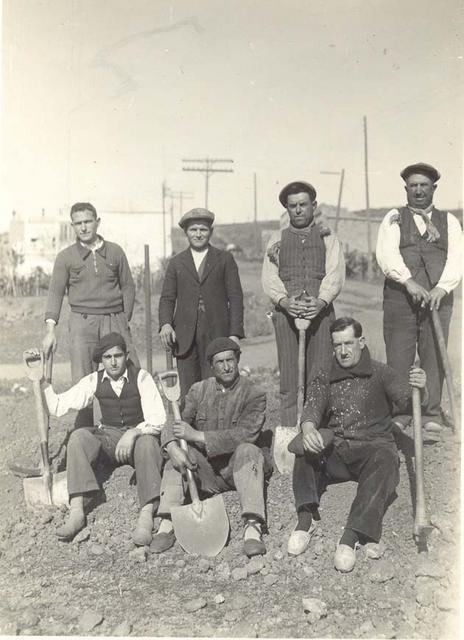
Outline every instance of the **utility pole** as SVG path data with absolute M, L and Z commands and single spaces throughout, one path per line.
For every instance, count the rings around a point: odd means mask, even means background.
M 371 279 L 373 274 L 372 263 L 372 243 L 371 236 L 370 213 L 369 192 L 368 169 L 368 149 L 367 126 L 367 117 L 363 116 L 364 132 L 365 177 L 366 206 L 367 237 L 368 255 L 367 275 L 369 280 Z
M 194 163 L 194 166 L 183 166 L 182 171 L 194 171 L 203 173 L 205 176 L 205 208 L 208 209 L 209 181 L 210 175 L 219 172 L 233 172 L 233 168 L 216 167 L 218 163 L 222 164 L 227 163 L 234 163 L 233 159 L 206 158 L 202 159 L 182 159 L 182 163 Z
M 335 233 L 337 233 L 339 220 L 340 220 L 340 216 L 342 196 L 344 180 L 345 170 L 344 168 L 340 171 L 321 171 L 320 174 L 336 175 L 340 175 L 340 182 L 339 189 L 337 206 L 335 222 L 334 229 Z
M 166 196 L 170 195 L 170 191 L 166 184 L 166 181 L 163 180 L 162 185 L 162 204 L 163 226 L 163 254 L 164 260 L 167 256 L 166 239 Z
M 178 208 L 180 217 L 183 213 L 183 203 L 184 199 L 191 199 L 193 198 L 193 194 L 191 192 L 187 192 L 182 190 L 178 191 L 173 191 L 170 193 L 171 197 L 172 198 L 177 200 L 179 204 Z M 173 220 L 172 223 L 173 225 Z

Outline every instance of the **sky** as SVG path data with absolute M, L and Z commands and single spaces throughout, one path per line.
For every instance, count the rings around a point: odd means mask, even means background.
M 300 178 L 315 185 L 319 202 L 336 204 L 340 177 L 320 172 L 346 170 L 342 205 L 352 210 L 365 208 L 363 115 L 367 116 L 370 201 L 371 208 L 401 204 L 405 198 L 399 171 L 408 164 L 422 160 L 436 166 L 442 174 L 435 202 L 441 208 L 462 207 L 463 19 L 461 3 L 454 0 L 223 0 L 3 0 L 1 132 L 2 140 L 0 230 L 6 227 L 12 208 L 25 216 L 68 209 L 74 201 L 90 201 L 100 210 L 160 210 L 163 179 L 172 191 L 185 191 L 183 210 L 204 205 L 204 175 L 182 171 L 182 158 L 233 158 L 233 172 L 212 174 L 208 206 L 222 223 L 253 220 L 253 176 L 256 172 L 258 219 L 279 217 L 278 193 L 286 183 Z M 179 201 L 175 202 L 174 219 L 180 219 Z

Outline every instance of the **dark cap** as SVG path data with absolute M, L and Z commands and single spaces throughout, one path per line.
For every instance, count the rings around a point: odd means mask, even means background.
M 211 361 L 214 355 L 225 351 L 232 350 L 238 354 L 241 353 L 240 346 L 233 340 L 229 338 L 225 337 L 220 337 L 212 340 L 208 345 L 206 352 L 206 357 L 207 361 Z
M 190 223 L 194 221 L 200 221 L 208 224 L 211 226 L 213 225 L 215 217 L 214 213 L 206 209 L 202 208 L 194 208 L 184 214 L 178 224 L 181 228 L 185 230 L 186 226 Z
M 103 355 L 107 350 L 112 348 L 116 346 L 121 348 L 124 353 L 127 353 L 127 348 L 125 340 L 122 335 L 116 332 L 112 332 L 103 336 L 98 344 L 95 348 L 93 352 L 92 358 L 95 363 L 100 363 Z
M 408 166 L 401 171 L 400 175 L 405 182 L 409 176 L 415 174 L 425 175 L 431 179 L 433 183 L 437 182 L 440 179 L 441 175 L 437 169 L 430 165 L 425 163 L 417 163 Z
M 317 194 L 316 190 L 309 182 L 300 181 L 296 181 L 288 184 L 282 189 L 279 195 L 279 200 L 284 207 L 288 206 L 287 205 L 287 198 L 289 194 L 294 194 L 304 192 L 308 193 L 310 196 L 312 201 L 316 200 Z

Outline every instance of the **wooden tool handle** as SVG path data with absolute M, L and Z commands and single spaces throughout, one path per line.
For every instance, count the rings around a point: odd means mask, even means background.
M 458 417 L 454 393 L 453 382 L 453 378 L 450 361 L 447 350 L 439 315 L 437 309 L 432 309 L 431 312 L 432 321 L 437 342 L 444 371 L 453 423 L 453 430 L 457 429 L 458 421 Z
M 297 400 L 297 427 L 300 426 L 304 406 L 305 388 L 305 370 L 306 348 L 306 331 L 310 324 L 310 320 L 295 319 L 295 324 L 298 328 L 299 332 L 299 339 L 298 343 L 299 347 L 298 354 L 298 377 Z
M 51 384 L 52 380 L 53 364 L 53 352 L 51 349 L 48 356 L 45 360 L 45 381 Z
M 48 428 L 46 422 L 41 390 L 39 381 L 33 380 L 33 387 L 36 406 L 36 416 L 41 446 L 42 461 L 45 469 L 49 469 L 50 468 L 48 453 Z
M 170 349 L 166 350 L 166 363 L 168 371 L 173 369 L 173 358 L 172 351 L 173 350 Z
M 415 465 L 416 504 L 415 513 L 415 534 L 418 534 L 420 527 L 428 525 L 428 521 L 426 511 L 424 481 L 423 450 L 422 425 L 421 422 L 421 405 L 420 390 L 414 386 L 412 389 L 412 401 L 414 433 Z
M 187 478 L 188 485 L 191 498 L 193 503 L 197 503 L 200 502 L 198 492 L 194 478 L 191 470 L 187 468 L 186 470 Z M 177 401 L 172 401 L 172 406 L 173 410 L 174 418 L 176 422 L 181 422 L 182 418 L 180 412 L 179 405 Z M 184 439 L 179 439 L 180 446 L 184 452 L 188 455 L 188 445 Z

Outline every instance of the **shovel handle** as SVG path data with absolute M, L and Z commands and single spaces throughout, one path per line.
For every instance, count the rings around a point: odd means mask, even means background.
M 50 350 L 48 357 L 45 358 L 45 379 L 50 385 L 52 380 L 53 362 L 53 352 L 54 351 Z
M 193 475 L 192 471 L 190 469 L 186 469 L 187 479 L 190 495 L 193 503 L 197 503 L 200 502 L 197 487 Z M 181 422 L 181 415 L 178 402 L 176 401 L 172 401 L 172 406 L 174 418 L 176 422 Z M 179 444 L 182 450 L 188 455 L 188 447 L 187 442 L 183 439 L 179 439 Z
M 166 351 L 166 365 L 168 370 L 172 370 L 173 368 L 173 358 L 172 351 L 173 350 L 169 349 L 167 350 Z
M 421 405 L 420 390 L 414 386 L 412 389 L 412 404 L 413 414 L 414 436 L 415 464 L 415 476 L 416 500 L 415 511 L 414 532 L 415 536 L 419 535 L 421 528 L 426 527 L 430 525 L 426 511 L 424 481 L 423 450 L 423 443 L 421 417 Z
M 450 361 L 439 315 L 437 309 L 432 309 L 431 312 L 432 321 L 437 342 L 444 371 L 448 394 L 453 423 L 453 430 L 456 430 L 458 422 L 458 416 L 457 412 L 453 386 L 453 378 Z
M 298 354 L 298 378 L 297 401 L 297 427 L 300 427 L 302 415 L 303 414 L 305 390 L 305 363 L 306 341 L 306 331 L 310 325 L 310 320 L 298 319 L 295 319 L 295 324 L 299 332 L 299 338 L 298 343 L 299 347 Z

